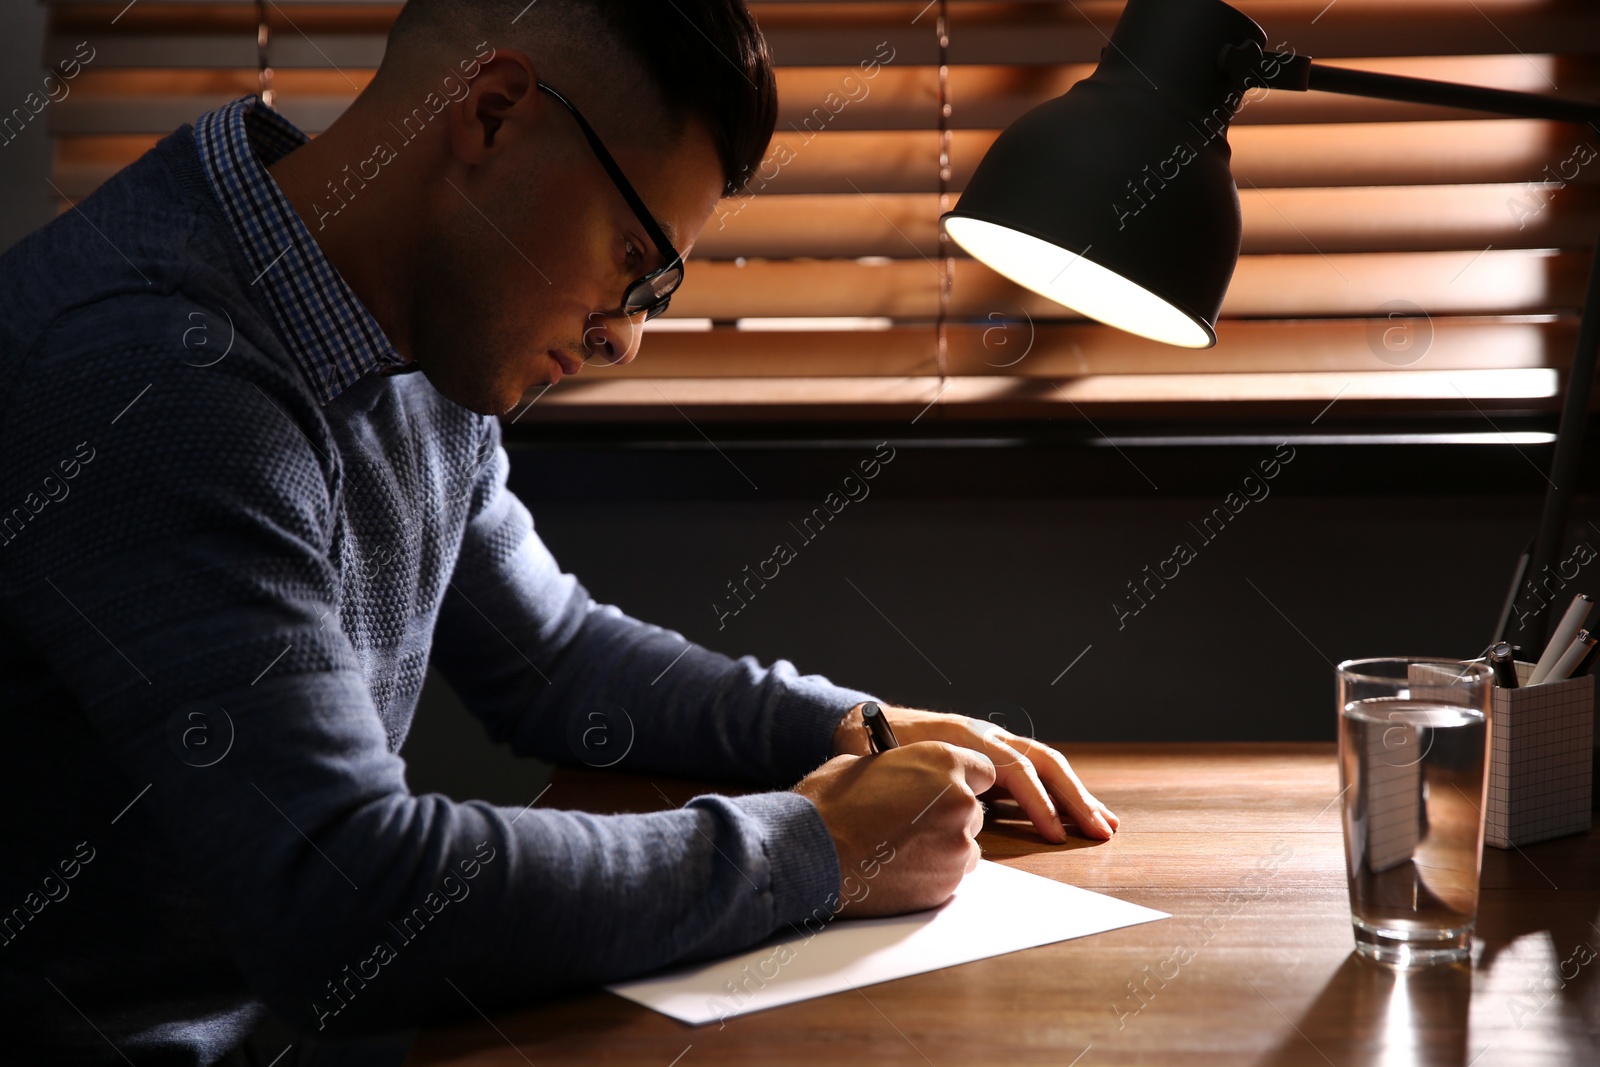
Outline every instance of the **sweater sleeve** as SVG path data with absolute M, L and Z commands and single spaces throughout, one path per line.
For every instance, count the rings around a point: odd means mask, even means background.
M 667 813 L 605 816 L 410 795 L 351 646 L 337 622 L 340 575 L 328 556 L 341 486 L 324 420 L 283 369 L 241 347 L 207 369 L 183 364 L 178 342 L 190 309 L 174 298 L 122 297 L 77 313 L 77 326 L 56 329 L 19 378 L 0 428 L 0 500 L 32 501 L 61 456 L 78 458 L 69 493 L 52 499 L 0 551 L 0 610 L 85 718 L 84 743 L 117 772 L 105 791 L 121 807 L 115 832 L 134 837 L 147 861 L 181 873 L 205 906 L 202 913 L 172 915 L 170 900 L 147 900 L 149 921 L 211 924 L 248 985 L 284 1020 L 317 1036 L 355 1036 L 462 1018 L 559 990 L 646 973 L 664 965 L 742 949 L 826 906 L 839 884 L 836 855 L 814 806 L 794 793 L 699 797 Z M 207 728 L 226 751 L 196 759 L 194 728 Z
M 497 743 L 508 743 L 516 753 L 553 762 L 647 770 L 788 786 L 831 757 L 833 733 L 844 714 L 858 702 L 880 699 L 815 674 L 800 674 L 788 659 L 764 666 L 751 654 L 733 658 L 689 641 L 681 633 L 635 619 L 616 606 L 596 603 L 574 575 L 564 572 L 537 533 L 529 510 L 506 486 L 508 463 L 497 420 L 489 419 L 485 455 L 490 457 L 478 474 L 463 545 L 434 640 L 433 661 Z

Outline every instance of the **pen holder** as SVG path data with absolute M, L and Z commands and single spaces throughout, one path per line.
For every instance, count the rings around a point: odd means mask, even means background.
M 1505 849 L 1591 829 L 1592 760 L 1595 708 L 1595 678 L 1590 674 L 1559 681 L 1525 688 L 1494 688 L 1489 728 L 1491 736 L 1488 799 L 1485 815 L 1485 843 Z M 1519 684 L 1525 685 L 1534 665 L 1515 662 Z

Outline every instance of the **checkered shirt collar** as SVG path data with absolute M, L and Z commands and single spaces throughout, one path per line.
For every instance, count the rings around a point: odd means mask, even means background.
M 201 116 L 194 125 L 195 136 L 204 171 L 243 248 L 252 274 L 251 286 L 261 285 L 282 336 L 324 404 L 376 368 L 400 365 L 405 361 L 323 252 L 266 167 L 309 140 L 307 135 L 256 96 L 246 96 Z

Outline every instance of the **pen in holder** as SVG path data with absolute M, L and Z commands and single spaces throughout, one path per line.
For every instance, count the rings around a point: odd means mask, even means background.
M 1521 688 L 1494 688 L 1490 719 L 1491 751 L 1484 842 L 1505 849 L 1591 829 L 1591 804 L 1595 702 L 1595 678 L 1589 674 L 1527 687 L 1526 683 L 1535 665 L 1518 661 L 1514 665 Z

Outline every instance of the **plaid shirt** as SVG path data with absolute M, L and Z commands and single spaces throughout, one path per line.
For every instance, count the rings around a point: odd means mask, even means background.
M 282 336 L 325 404 L 372 370 L 400 366 L 405 361 L 331 263 L 266 168 L 310 138 L 256 96 L 246 96 L 201 116 L 194 125 L 196 144 L 209 183 L 229 219 L 254 274 L 251 285 L 262 285 Z

